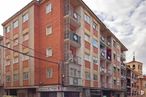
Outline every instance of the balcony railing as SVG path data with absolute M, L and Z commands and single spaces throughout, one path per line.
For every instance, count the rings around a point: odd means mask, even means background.
M 70 43 L 73 47 L 77 47 L 77 48 L 81 46 L 81 37 L 77 34 L 74 32 L 68 32 L 67 34 L 66 32 L 64 39 L 65 37 L 65 41 L 66 39 L 70 41 Z
M 82 79 L 78 77 L 67 77 L 65 83 L 64 81 L 64 85 L 77 86 L 82 86 Z
M 70 63 L 76 64 L 77 65 L 81 65 L 81 57 L 71 54 L 69 54 L 67 62 L 68 61 Z
M 100 53 L 101 52 L 100 54 L 102 58 L 106 58 L 106 50 L 101 49 Z
M 65 10 L 65 18 L 68 19 L 69 19 L 71 25 L 73 25 L 75 27 L 79 27 L 80 26 L 80 22 L 81 16 L 70 6 L 71 7 L 66 7 Z

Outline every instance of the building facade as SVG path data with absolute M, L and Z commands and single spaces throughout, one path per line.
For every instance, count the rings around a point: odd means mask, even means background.
M 127 63 L 126 66 L 127 64 L 127 95 L 130 97 L 141 97 L 141 92 L 143 87 L 142 82 L 142 77 L 143 79 L 142 72 L 142 68 L 143 64 L 142 63 L 135 60 L 135 56 L 133 56 L 133 60 L 132 61 Z
M 143 75 L 142 82 L 142 91 L 141 92 L 142 96 L 140 97 L 146 97 L 146 75 Z
M 4 81 L 3 76 L 4 78 L 3 69 L 4 71 L 3 66 L 3 47 L 0 46 L 0 97 L 2 97 L 3 94 L 4 96 L 4 90 L 3 83 Z M 0 45 L 3 45 L 3 38 L 4 37 L 0 36 Z
M 20 97 L 114 97 L 124 97 L 125 90 L 124 86 L 125 78 L 125 73 L 123 73 L 126 69 L 124 64 L 125 60 L 125 52 L 127 49 L 115 36 L 98 18 L 88 7 L 82 0 L 34 0 L 2 24 L 4 28 L 4 47 L 5 45 L 4 54 L 4 69 L 5 77 L 4 85 L 7 95 L 14 95 Z

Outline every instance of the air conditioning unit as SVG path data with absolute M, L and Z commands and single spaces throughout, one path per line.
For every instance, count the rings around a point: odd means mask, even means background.
M 78 84 L 78 79 L 77 78 L 73 78 L 73 84 L 76 85 Z
M 70 57 L 69 60 L 69 62 L 74 62 L 74 61 L 73 57 Z
M 105 57 L 105 53 L 103 52 L 100 54 L 104 57 Z

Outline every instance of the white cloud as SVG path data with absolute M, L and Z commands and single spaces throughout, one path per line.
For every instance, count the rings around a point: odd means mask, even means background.
M 93 8 L 91 2 L 88 1 L 90 0 L 82 0 L 86 3 L 87 3 L 97 15 L 111 30 L 126 46 L 129 50 L 127 53 L 127 61 L 131 61 L 132 60 L 133 52 L 137 53 L 136 54 L 136 59 L 144 63 L 144 68 L 143 72 L 146 74 L 146 35 L 146 9 L 146 1 L 144 0 L 95 0 L 96 5 L 97 6 Z
M 2 0 L 0 4 L 0 24 L 1 24 L 6 20 L 13 15 L 27 4 L 33 0 L 24 0 L 26 1 L 18 0 Z M 4 34 L 3 33 L 3 29 L 1 25 L 0 27 L 0 35 Z

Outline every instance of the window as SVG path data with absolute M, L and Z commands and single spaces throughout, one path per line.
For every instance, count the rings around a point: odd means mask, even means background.
M 10 82 L 11 80 L 11 76 L 10 75 L 6 75 L 6 82 Z
M 72 68 L 70 68 L 70 76 L 73 76 L 74 72 L 74 69 Z
M 93 76 L 93 80 L 97 80 L 98 78 L 97 74 L 94 74 Z
M 28 14 L 27 12 L 26 14 L 25 14 L 22 16 L 23 22 L 27 21 L 29 19 Z
M 7 33 L 10 32 L 10 26 L 7 26 L 5 29 L 6 34 Z
M 84 37 L 86 41 L 90 42 L 90 36 L 86 34 L 85 33 Z
M 6 59 L 6 65 L 10 65 L 11 61 L 10 59 Z
M 93 56 L 93 63 L 96 64 L 98 63 L 98 58 Z
M 29 55 L 28 57 L 29 53 L 28 51 L 26 54 L 25 52 L 25 56 L 24 54 L 22 60 L 23 58 L 23 62 L 24 61 L 29 59 Z
M 135 69 L 135 65 L 133 63 L 133 69 Z
M 52 4 L 50 2 L 48 5 L 47 3 L 46 10 L 46 14 L 50 13 L 52 10 Z
M 30 34 L 26 33 L 24 34 L 23 35 L 23 41 L 25 41 L 29 39 L 29 35 Z
M 18 79 L 18 74 L 14 74 L 13 77 L 14 79 L 12 80 L 17 81 Z
M 48 35 L 52 34 L 52 26 L 47 26 L 46 29 L 46 35 Z
M 85 78 L 86 80 L 90 80 L 90 73 L 89 72 L 85 72 Z
M 85 54 L 85 60 L 90 61 L 90 55 L 86 53 Z
M 117 83 L 117 81 L 114 79 L 113 81 L 115 86 Z
M 14 28 L 18 27 L 18 20 L 16 20 L 13 24 L 13 28 Z
M 52 77 L 53 73 L 52 75 L 53 71 L 52 68 L 48 68 L 47 71 L 47 78 L 52 78 Z
M 94 39 L 92 39 L 92 44 L 93 46 L 98 48 L 98 41 Z
M 13 62 L 14 63 L 18 63 L 18 57 L 14 57 Z
M 81 71 L 78 71 L 78 77 L 82 76 L 81 75 Z
M 18 45 L 18 38 L 15 38 L 13 41 L 13 45 L 16 46 L 14 45 Z
M 7 42 L 6 47 L 10 48 L 10 43 L 8 43 Z
M 116 41 L 113 41 L 113 46 L 116 47 Z
M 29 73 L 27 72 L 23 72 L 23 80 L 28 80 L 29 76 Z
M 53 55 L 52 50 L 51 48 L 47 48 L 46 51 L 46 57 L 49 57 Z
M 94 21 L 92 26 L 94 30 L 97 30 L 97 25 Z
M 113 54 L 114 60 L 117 60 L 117 57 L 115 53 Z
M 86 14 L 84 15 L 84 19 L 89 25 L 91 21 L 91 20 L 89 16 Z
M 113 67 L 113 71 L 116 72 L 116 67 Z

